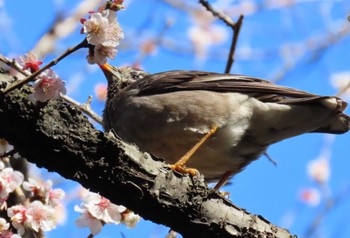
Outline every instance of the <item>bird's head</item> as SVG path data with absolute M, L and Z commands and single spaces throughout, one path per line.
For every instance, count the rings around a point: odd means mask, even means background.
M 99 65 L 104 74 L 107 79 L 109 88 L 113 85 L 113 86 L 116 90 L 120 91 L 121 90 L 132 83 L 138 80 L 143 78 L 147 75 L 148 75 L 146 72 L 136 68 L 128 66 L 119 67 L 115 67 L 111 65 L 106 63 L 107 64 Z

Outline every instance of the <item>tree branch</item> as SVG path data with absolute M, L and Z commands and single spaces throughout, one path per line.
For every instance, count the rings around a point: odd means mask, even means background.
M 85 187 L 106 197 L 116 204 L 121 204 L 136 212 L 144 218 L 166 225 L 179 232 L 185 237 L 292 237 L 288 231 L 275 226 L 260 216 L 253 215 L 236 206 L 207 187 L 202 177 L 196 177 L 192 178 L 175 173 L 171 170 L 160 160 L 155 160 L 147 154 L 141 153 L 134 147 L 123 142 L 115 137 L 97 130 L 90 124 L 85 116 L 77 109 L 61 100 L 54 100 L 44 103 L 35 105 L 28 100 L 28 96 L 31 92 L 30 86 L 25 85 L 5 95 L 0 95 L 0 137 L 6 138 L 20 154 L 38 166 L 59 173 L 65 178 L 75 180 Z M 0 73 L 0 88 L 6 87 L 11 77 Z
M 238 38 L 242 24 L 243 20 L 243 15 L 240 15 L 239 20 L 238 18 L 237 22 L 233 22 L 231 18 L 228 16 L 222 13 L 217 11 L 210 5 L 208 1 L 204 0 L 199 0 L 200 3 L 210 12 L 216 17 L 220 19 L 228 26 L 232 29 L 233 33 L 230 50 L 229 53 L 227 62 L 226 67 L 224 72 L 226 73 L 230 73 L 231 69 L 232 66 L 234 62 L 234 58 L 236 47 L 238 40 Z

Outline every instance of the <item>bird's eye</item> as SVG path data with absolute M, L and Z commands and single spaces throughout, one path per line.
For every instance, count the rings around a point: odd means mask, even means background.
M 144 77 L 144 74 L 141 73 L 144 71 L 134 70 L 130 72 L 131 77 L 135 80 L 140 79 Z

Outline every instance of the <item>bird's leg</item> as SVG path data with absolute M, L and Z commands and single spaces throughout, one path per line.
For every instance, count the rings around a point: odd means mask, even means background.
M 169 166 L 170 168 L 181 173 L 187 173 L 192 175 L 193 176 L 194 176 L 199 173 L 198 172 L 196 169 L 192 168 L 186 168 L 186 165 L 187 163 L 190 159 L 193 154 L 204 144 L 207 139 L 217 131 L 218 127 L 216 126 L 215 126 L 203 137 L 202 137 L 200 141 L 199 141 L 178 161 L 176 163 Z
M 214 187 L 215 192 L 216 191 L 219 191 L 220 188 L 225 185 L 228 180 L 234 172 L 235 171 L 229 171 L 225 172 L 217 183 Z M 227 195 L 226 194 L 225 191 L 223 194 Z

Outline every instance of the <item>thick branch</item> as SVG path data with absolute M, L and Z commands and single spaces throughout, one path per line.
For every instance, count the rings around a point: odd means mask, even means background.
M 185 237 L 291 237 L 288 231 L 275 226 L 260 216 L 252 215 L 237 207 L 207 187 L 202 177 L 194 178 L 177 174 L 167 168 L 163 162 L 152 159 L 149 155 L 141 153 L 134 147 L 126 144 L 116 138 L 95 129 L 82 114 L 76 108 L 65 103 L 61 100 L 54 100 L 44 104 L 36 105 L 27 100 L 30 90 L 27 85 L 0 97 L 0 137 L 6 138 L 22 156 L 41 167 L 57 172 L 66 178 L 74 180 L 86 187 L 108 198 L 115 203 L 124 205 L 139 214 L 144 218 L 166 225 L 179 232 Z M 4 80 L 8 80 L 5 75 L 0 75 L 0 87 L 6 87 Z

